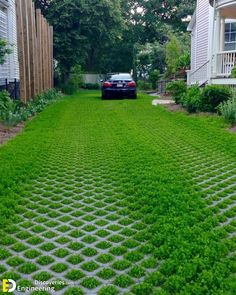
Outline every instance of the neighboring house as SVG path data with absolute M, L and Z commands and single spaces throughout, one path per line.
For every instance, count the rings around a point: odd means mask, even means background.
M 203 84 L 221 84 L 236 85 L 236 79 L 231 78 L 231 72 L 236 63 L 236 0 L 197 0 L 197 6 L 194 14 L 188 28 L 191 33 L 191 69 L 188 73 L 188 84 L 191 85 L 196 83 Z
M 16 19 L 16 15 L 15 0 L 0 0 L 0 39 L 6 40 L 10 46 L 12 53 L 6 56 L 6 62 L 2 65 L 0 65 L 0 85 L 5 85 L 7 78 L 7 82 L 10 83 L 14 82 L 15 80 L 19 81 L 19 67 L 17 49 L 17 36 Z

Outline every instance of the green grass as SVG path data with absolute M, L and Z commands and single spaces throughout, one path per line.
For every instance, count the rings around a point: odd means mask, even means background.
M 74 254 L 76 255 L 73 255 L 69 257 L 68 257 L 67 261 L 74 265 L 76 265 L 83 261 L 83 258 L 78 254 Z
M 30 250 L 29 250 L 24 253 L 24 255 L 26 258 L 33 259 L 37 257 L 41 254 L 40 252 L 34 249 Z
M 82 286 L 88 289 L 93 289 L 100 285 L 101 284 L 97 279 L 90 277 L 86 278 L 81 282 L 81 284 Z
M 105 268 L 101 270 L 97 275 L 101 278 L 106 280 L 110 279 L 115 276 L 116 272 L 114 270 L 107 268 Z
M 24 259 L 23 259 L 19 257 L 12 257 L 7 260 L 7 264 L 13 267 L 19 266 L 21 264 L 25 262 Z
M 141 94 L 137 101 L 127 100 L 101 101 L 97 91 L 87 91 L 64 99 L 52 105 L 27 124 L 24 132 L 0 148 L 0 223 L 1 227 L 0 260 L 16 270 L 17 279 L 23 279 L 26 274 L 38 278 L 59 275 L 73 281 L 80 280 L 81 286 L 103 295 L 118 294 L 117 288 L 125 288 L 126 294 L 207 294 L 233 294 L 235 290 L 235 261 L 229 261 L 228 253 L 235 250 L 235 239 L 229 239 L 228 233 L 235 233 L 235 225 L 232 221 L 221 229 L 216 226 L 236 216 L 236 210 L 228 207 L 236 202 L 234 196 L 219 203 L 216 207 L 208 208 L 212 203 L 235 193 L 234 182 L 235 170 L 229 170 L 236 167 L 236 136 L 225 131 L 226 126 L 221 119 L 215 116 L 189 115 L 167 111 L 164 107 L 152 107 L 150 97 Z M 65 295 L 84 294 L 78 287 L 65 287 Z M 108 281 L 108 285 L 101 285 L 100 278 Z M 47 264 L 47 273 L 42 271 Z M 0 272 L 4 276 L 5 267 Z
M 68 269 L 68 266 L 62 263 L 56 263 L 58 264 L 54 264 L 51 268 L 54 272 L 59 273 L 63 272 Z
M 31 273 L 36 271 L 37 270 L 37 266 L 35 264 L 28 262 L 27 262 L 23 264 L 18 268 L 18 271 L 24 274 L 31 274 Z
M 37 263 L 43 266 L 46 265 L 50 264 L 54 262 L 54 259 L 52 257 L 48 256 L 41 256 L 37 259 Z
M 66 274 L 66 278 L 72 280 L 72 281 L 76 281 L 76 280 L 80 279 L 85 276 L 83 272 L 79 270 L 74 269 L 76 270 L 71 270 Z

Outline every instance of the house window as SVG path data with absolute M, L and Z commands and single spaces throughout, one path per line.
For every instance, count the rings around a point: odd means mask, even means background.
M 226 23 L 225 26 L 225 50 L 227 51 L 236 50 L 236 23 Z

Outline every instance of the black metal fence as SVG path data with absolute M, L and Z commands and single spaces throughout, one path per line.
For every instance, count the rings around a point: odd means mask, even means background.
M 20 84 L 19 80 L 16 79 L 12 80 L 4 79 L 6 80 L 0 80 L 0 91 L 1 91 L 5 90 L 9 92 L 10 97 L 14 100 L 16 100 L 20 98 Z
M 171 83 L 171 80 L 161 80 L 158 82 L 157 89 L 158 93 L 162 94 L 166 94 L 167 92 L 167 85 L 170 81 Z

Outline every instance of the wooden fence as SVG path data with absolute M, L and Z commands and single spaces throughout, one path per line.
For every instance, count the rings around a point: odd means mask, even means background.
M 21 99 L 25 102 L 30 99 L 35 97 L 36 95 L 53 87 L 53 28 L 49 25 L 39 9 L 35 9 L 34 3 L 30 0 L 16 0 L 17 31 L 18 55 L 20 72 L 20 93 Z

